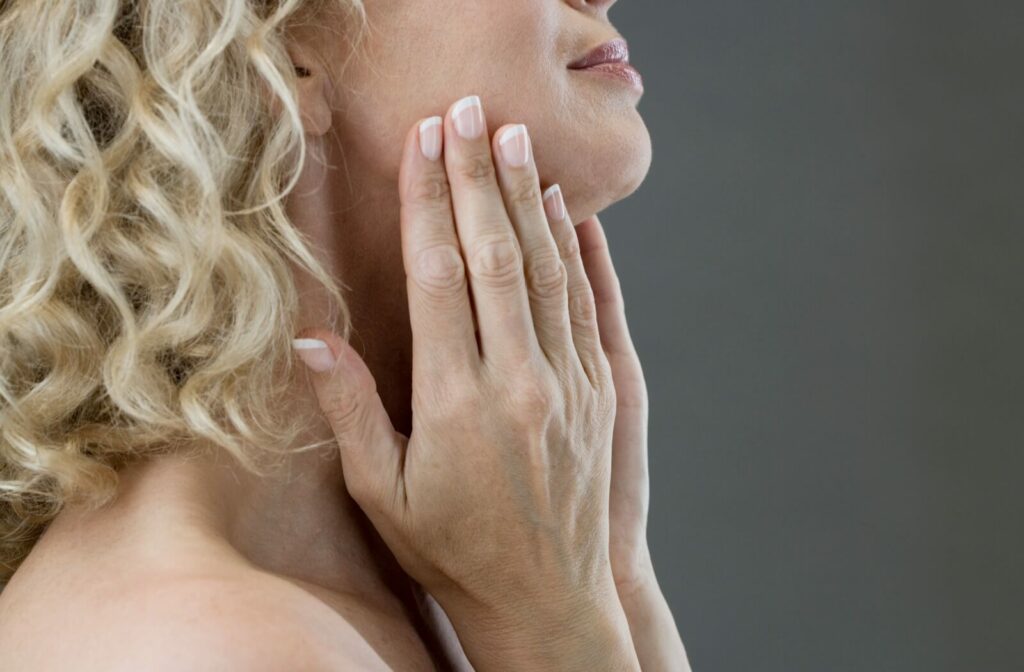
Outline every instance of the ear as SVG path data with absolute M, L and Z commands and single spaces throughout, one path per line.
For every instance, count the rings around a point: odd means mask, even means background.
M 297 80 L 298 103 L 305 132 L 310 135 L 319 137 L 325 135 L 332 127 L 332 109 L 333 87 L 331 77 L 321 58 L 310 43 L 293 43 L 288 46 L 288 52 L 296 72 Z

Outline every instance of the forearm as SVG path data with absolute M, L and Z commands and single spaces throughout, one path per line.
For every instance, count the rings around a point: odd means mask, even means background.
M 681 637 L 670 609 L 659 586 L 652 569 L 648 575 L 633 583 L 619 587 L 619 598 L 628 622 L 633 644 L 643 672 L 687 672 L 691 670 Z

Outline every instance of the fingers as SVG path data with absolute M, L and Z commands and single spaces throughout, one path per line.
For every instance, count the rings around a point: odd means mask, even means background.
M 346 485 L 351 495 L 372 517 L 375 510 L 392 506 L 403 497 L 402 465 L 404 460 L 405 438 L 395 431 L 377 393 L 375 380 L 364 362 L 348 344 L 333 334 L 316 331 L 292 342 L 297 356 L 307 365 L 320 408 L 331 426 L 339 447 Z
M 453 104 L 442 121 L 437 117 L 421 122 L 407 139 L 401 174 L 403 255 L 409 280 L 410 316 L 414 333 L 414 368 L 431 373 L 450 371 L 453 365 L 482 361 L 515 366 L 541 352 L 554 364 L 582 366 L 595 383 L 603 360 L 593 298 L 574 233 L 559 188 L 542 195 L 528 130 L 522 124 L 503 126 L 491 140 L 480 99 L 472 95 Z M 479 330 L 479 346 L 473 332 L 474 317 Z
M 544 195 L 544 204 L 554 239 L 567 272 L 569 316 L 574 343 L 580 360 L 592 383 L 596 385 L 603 381 L 606 359 L 601 347 L 594 295 L 581 258 L 581 251 L 575 228 L 567 212 L 560 187 L 554 184 Z
M 596 216 L 584 221 L 576 227 L 580 248 L 581 257 L 594 294 L 601 341 L 605 352 L 609 354 L 628 354 L 636 351 L 630 335 L 626 318 L 621 287 L 614 268 L 607 240 L 600 222 Z
M 413 356 L 414 374 L 434 375 L 460 367 L 475 366 L 480 362 L 464 265 L 455 228 L 445 165 L 441 158 L 444 142 L 443 124 L 440 117 L 433 117 L 416 124 L 407 135 L 399 179 L 401 204 L 401 236 L 413 340 Z
M 456 227 L 466 264 L 480 335 L 481 356 L 483 360 L 515 365 L 534 355 L 539 349 L 532 319 L 523 270 L 523 258 L 498 185 L 485 116 L 479 97 L 471 96 L 457 102 L 449 110 L 444 124 L 445 140 L 444 162 L 447 168 Z
M 498 178 L 506 209 L 515 230 L 524 259 L 524 271 L 535 331 L 541 348 L 553 364 L 578 363 L 568 317 L 567 275 L 549 226 L 543 204 L 542 194 L 528 131 L 524 124 L 504 126 L 496 132 L 493 141 L 493 151 L 497 158 Z

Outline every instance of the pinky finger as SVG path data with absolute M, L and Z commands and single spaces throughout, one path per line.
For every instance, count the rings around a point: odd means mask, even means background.
M 605 376 L 606 362 L 600 339 L 595 298 L 581 257 L 580 244 L 573 224 L 567 212 L 560 187 L 556 184 L 549 188 L 543 195 L 545 209 L 554 239 L 567 272 L 569 314 L 573 339 L 580 361 L 592 384 L 598 385 Z

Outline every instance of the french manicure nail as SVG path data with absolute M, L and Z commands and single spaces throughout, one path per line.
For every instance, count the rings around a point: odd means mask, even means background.
M 336 360 L 328 345 L 324 341 L 316 339 L 293 339 L 293 348 L 301 360 L 314 372 L 323 373 L 334 368 Z
M 504 131 L 499 139 L 499 143 L 503 157 L 507 163 L 514 167 L 522 167 L 528 162 L 530 153 L 530 144 L 529 135 L 526 126 L 522 124 L 509 127 Z
M 559 222 L 566 218 L 566 209 L 562 192 L 559 185 L 555 184 L 548 188 L 543 195 L 544 206 L 548 217 L 552 222 Z
M 439 116 L 435 116 L 422 121 L 419 128 L 419 142 L 422 154 L 427 159 L 431 161 L 435 161 L 439 159 L 441 153 L 442 143 L 442 118 Z
M 478 96 L 474 95 L 462 99 L 455 104 L 452 111 L 452 117 L 456 131 L 463 139 L 475 139 L 483 133 L 484 127 L 484 120 L 481 101 Z

